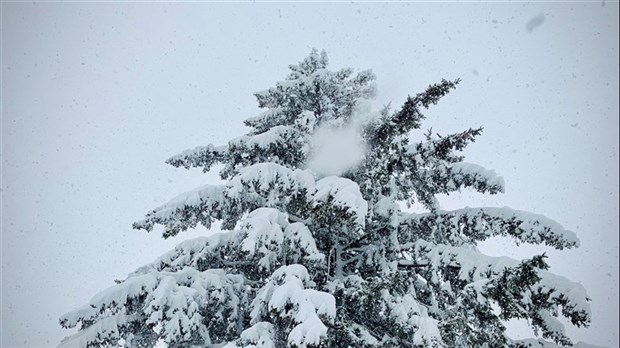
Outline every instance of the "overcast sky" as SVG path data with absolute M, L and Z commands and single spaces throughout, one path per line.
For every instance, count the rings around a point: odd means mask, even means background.
M 516 246 L 510 241 L 496 239 L 480 247 L 486 254 L 522 257 L 546 250 L 553 272 L 583 283 L 592 298 L 593 319 L 591 329 L 567 328 L 574 340 L 618 347 L 618 2 L 551 3 L 153 3 L 2 3 L 2 347 L 51 347 L 73 331 L 60 329 L 57 317 L 87 302 L 91 297 L 185 239 L 209 232 L 199 230 L 164 241 L 159 234 L 131 230 L 131 223 L 179 193 L 216 180 L 215 175 L 173 168 L 163 163 L 166 158 L 188 148 L 210 143 L 221 144 L 246 132 L 241 121 L 260 112 L 251 93 L 268 88 L 287 75 L 287 65 L 301 60 L 314 47 L 328 51 L 332 68 L 371 68 L 378 75 L 376 108 L 390 102 L 397 107 L 408 95 L 442 79 L 462 78 L 458 88 L 429 111 L 425 126 L 443 134 L 483 125 L 485 133 L 465 151 L 466 160 L 496 170 L 506 180 L 506 193 L 495 197 L 468 193 L 442 200 L 445 209 L 467 206 L 507 206 L 546 215 L 577 233 L 582 243 L 580 249 L 557 252 L 540 247 Z M 524 324 L 515 323 L 510 330 L 517 336 L 533 336 Z

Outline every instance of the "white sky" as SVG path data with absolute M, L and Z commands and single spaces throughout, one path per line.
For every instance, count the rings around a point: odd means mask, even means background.
M 164 242 L 158 234 L 131 230 L 131 223 L 175 195 L 215 179 L 214 175 L 176 169 L 162 163 L 166 158 L 188 148 L 209 143 L 221 144 L 246 132 L 241 120 L 259 113 L 252 92 L 268 88 L 287 74 L 287 65 L 299 61 L 314 47 L 328 51 L 332 67 L 372 68 L 377 75 L 379 93 L 374 107 L 391 102 L 397 108 L 409 93 L 419 92 L 442 78 L 462 78 L 459 88 L 430 110 L 425 126 L 444 134 L 484 125 L 485 133 L 466 150 L 467 160 L 497 171 L 506 179 L 507 193 L 496 197 L 465 193 L 456 199 L 444 200 L 444 208 L 487 205 L 504 206 L 544 214 L 577 233 L 583 245 L 577 250 L 554 252 L 545 248 L 517 247 L 508 241 L 496 240 L 481 247 L 488 254 L 522 257 L 546 250 L 554 272 L 583 283 L 592 298 L 593 320 L 590 330 L 567 328 L 574 340 L 610 346 L 618 346 L 618 2 L 528 3 L 163 3 L 2 3 L 2 347 L 53 347 L 69 332 L 58 327 L 57 317 L 85 303 L 95 294 L 185 239 L 206 232 L 202 229 Z M 518 323 L 510 329 L 518 335 L 532 335 Z

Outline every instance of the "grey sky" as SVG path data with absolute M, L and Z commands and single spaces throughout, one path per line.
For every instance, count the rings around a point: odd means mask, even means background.
M 53 347 L 69 332 L 58 327 L 58 316 L 85 303 L 97 292 L 187 238 L 202 234 L 204 229 L 165 241 L 158 235 L 131 230 L 131 223 L 153 208 L 184 191 L 216 179 L 214 175 L 176 169 L 164 164 L 162 160 L 187 148 L 210 143 L 220 144 L 247 131 L 240 121 L 259 112 L 251 93 L 267 88 L 286 75 L 287 65 L 299 61 L 314 47 L 328 51 L 332 67 L 372 68 L 378 77 L 377 108 L 389 102 L 398 105 L 408 96 L 443 78 L 462 78 L 460 87 L 427 113 L 426 126 L 442 134 L 484 125 L 485 133 L 465 151 L 467 160 L 497 171 L 506 180 L 507 192 L 499 197 L 467 193 L 443 200 L 445 208 L 488 205 L 507 206 L 546 215 L 579 234 L 581 249 L 557 252 L 543 248 L 513 245 L 511 241 L 495 240 L 482 246 L 484 253 L 521 257 L 546 250 L 553 271 L 584 284 L 592 298 L 593 320 L 590 330 L 567 328 L 574 339 L 617 347 L 618 341 L 618 2 L 576 3 L 173 3 L 2 3 L 2 347 Z M 518 335 L 533 335 L 517 323 L 510 328 Z

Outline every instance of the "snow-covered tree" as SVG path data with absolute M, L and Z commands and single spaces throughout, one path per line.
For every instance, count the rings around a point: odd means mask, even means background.
M 164 239 L 201 225 L 208 229 L 218 220 L 223 232 L 187 241 L 94 297 L 88 304 L 61 317 L 60 324 L 66 328 L 78 327 L 78 332 L 62 340 L 60 347 L 122 346 L 129 347 L 153 347 L 158 343 L 170 347 L 517 347 L 572 345 L 557 317 L 561 315 L 577 326 L 588 325 L 591 315 L 584 287 L 547 271 L 544 254 L 523 260 L 485 256 L 476 247 L 476 243 L 495 236 L 510 237 L 517 243 L 545 244 L 556 249 L 578 247 L 576 235 L 544 216 L 507 208 L 485 207 L 442 211 L 435 196 L 466 189 L 492 194 L 503 192 L 505 183 L 495 172 L 464 161 L 460 152 L 482 132 L 481 127 L 442 137 L 420 129 L 424 111 L 454 89 L 459 81 L 442 81 L 407 99 L 401 107 L 371 112 L 368 101 L 374 95 L 373 72 L 348 69 L 329 71 L 326 53 L 314 50 L 301 63 L 290 66 L 290 74 L 272 88 L 255 94 L 263 113 L 244 122 L 251 131 L 221 146 L 209 145 L 188 150 L 166 160 L 175 167 L 197 167 L 206 172 L 219 164 L 224 184 L 203 186 L 181 195 L 151 211 L 133 227 L 149 231 L 162 224 Z M 506 336 L 504 322 L 513 318 L 525 319 L 544 339 L 515 341 Z M 336 165 L 320 165 L 336 151 L 324 145 L 329 139 L 352 143 L 354 151 L 341 156 Z M 411 213 L 405 207 L 416 204 L 425 208 L 425 213 Z

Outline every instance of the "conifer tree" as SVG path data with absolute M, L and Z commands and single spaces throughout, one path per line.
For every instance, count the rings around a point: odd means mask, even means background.
M 244 121 L 250 132 L 221 146 L 208 145 L 185 151 L 166 160 L 172 166 L 210 171 L 216 165 L 224 165 L 219 173 L 225 184 L 200 186 L 149 212 L 133 228 L 150 231 L 161 224 L 164 239 L 201 225 L 208 229 L 220 221 L 223 232 L 182 242 L 177 247 L 96 296 L 85 305 L 61 317 L 60 325 L 79 330 L 62 341 L 60 347 L 153 347 L 159 342 L 168 347 L 509 347 L 571 346 L 559 317 L 563 316 L 576 326 L 588 325 L 590 318 L 589 300 L 582 286 L 549 272 L 544 254 L 525 260 L 485 256 L 476 247 L 476 243 L 494 236 L 506 236 L 520 243 L 544 244 L 557 249 L 578 247 L 577 236 L 544 216 L 507 208 L 486 207 L 441 211 L 436 195 L 468 189 L 490 194 L 504 192 L 504 181 L 493 171 L 464 161 L 461 151 L 483 131 L 479 127 L 440 137 L 422 129 L 423 112 L 457 87 L 459 81 L 444 80 L 409 98 L 398 108 L 370 112 L 367 101 L 374 96 L 374 76 L 371 71 L 329 70 L 326 53 L 314 50 L 302 62 L 291 66 L 288 76 L 270 89 L 254 94 L 264 113 Z M 312 165 L 321 152 L 320 132 L 353 130 L 355 143 L 365 148 L 353 163 L 337 170 L 318 170 Z M 512 340 L 506 334 L 503 322 L 514 318 L 525 319 L 545 340 Z M 409 213 L 404 207 L 415 203 L 426 208 L 426 213 Z

